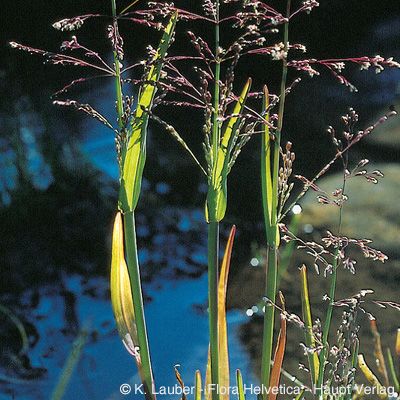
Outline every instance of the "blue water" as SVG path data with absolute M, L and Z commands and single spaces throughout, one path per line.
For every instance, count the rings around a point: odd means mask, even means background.
M 208 315 L 203 306 L 207 303 L 207 276 L 203 273 L 199 279 L 180 278 L 176 281 L 168 271 L 176 267 L 189 273 L 193 265 L 206 265 L 206 239 L 198 234 L 196 243 L 186 243 L 185 235 L 201 229 L 204 219 L 202 210 L 185 210 L 169 208 L 162 211 L 162 217 L 157 219 L 151 227 L 146 215 L 141 223 L 139 216 L 137 233 L 142 243 L 139 253 L 142 268 L 165 265 L 166 273 L 156 274 L 151 282 L 145 285 L 145 293 L 151 300 L 146 302 L 146 313 L 152 358 L 157 386 L 170 386 L 176 383 L 174 367 L 177 363 L 186 385 L 193 385 L 194 372 L 200 368 L 204 377 L 208 348 Z M 68 332 L 68 322 L 65 301 L 59 290 L 64 286 L 77 302 L 69 311 L 76 314 L 76 326 L 81 327 L 88 324 L 96 336 L 90 335 L 76 367 L 64 398 L 68 400 L 87 399 L 116 399 L 138 397 L 133 395 L 123 396 L 119 391 L 121 384 L 128 383 L 132 385 L 140 382 L 134 361 L 124 348 L 116 330 L 108 293 L 109 281 L 103 278 L 92 278 L 85 283 L 82 276 L 65 274 L 62 282 L 55 282 L 53 286 L 42 288 L 39 303 L 30 316 L 40 339 L 28 352 L 32 367 L 46 368 L 47 374 L 38 380 L 13 382 L 3 387 L 11 394 L 0 396 L 0 400 L 13 398 L 12 394 L 19 400 L 37 400 L 50 398 L 77 334 L 72 327 Z M 81 151 L 92 164 L 111 179 L 117 180 L 118 173 L 113 132 L 90 118 L 83 118 L 79 130 L 85 133 L 80 144 Z M 246 317 L 243 312 L 228 312 L 230 354 L 232 363 L 232 373 L 240 367 L 247 382 L 254 382 L 249 359 L 238 338 L 237 329 Z M 113 123 L 114 110 L 112 104 L 113 86 L 111 81 L 101 88 L 87 94 L 87 101 L 106 116 Z M 31 166 L 43 181 L 36 183 L 49 186 L 52 179 L 35 153 L 29 158 L 37 162 Z M 32 139 L 44 129 L 39 120 L 21 133 L 33 150 Z M 154 187 L 160 196 L 167 194 L 171 188 L 164 182 L 155 182 Z M 27 125 L 33 114 L 25 111 L 20 119 Z M 143 188 L 148 190 L 149 184 L 145 179 Z M 170 232 L 172 224 L 177 226 Z
M 207 278 L 204 274 L 200 279 L 182 279 L 178 281 L 163 281 L 161 290 L 150 286 L 148 294 L 154 299 L 146 304 L 146 312 L 156 385 L 173 386 L 176 382 L 173 368 L 176 363 L 187 386 L 193 385 L 194 372 L 199 368 L 204 374 L 207 357 L 208 341 L 208 323 L 207 312 L 198 312 L 194 306 L 205 304 L 207 285 Z M 94 298 L 84 293 L 84 284 L 79 276 L 66 277 L 65 286 L 77 295 L 76 311 L 80 324 L 90 323 L 91 329 L 98 332 L 97 340 L 89 339 L 84 348 L 65 395 L 65 400 L 88 399 L 107 399 L 139 398 L 135 395 L 123 396 L 118 390 L 123 383 L 140 384 L 134 361 L 126 351 L 115 330 L 109 298 Z M 71 348 L 70 340 L 62 335 L 59 330 L 63 325 L 64 305 L 60 296 L 55 296 L 50 289 L 43 295 L 33 317 L 40 317 L 36 326 L 41 339 L 30 353 L 33 366 L 45 366 L 49 372 L 44 379 L 24 384 L 13 385 L 19 400 L 48 399 L 56 383 L 65 360 Z M 246 382 L 256 382 L 250 370 L 250 361 L 236 334 L 240 324 L 246 318 L 242 312 L 228 312 L 229 345 L 232 369 L 241 368 Z M 91 283 L 104 292 L 108 284 L 105 280 L 99 279 Z M 0 400 L 12 398 L 0 395 Z M 44 359 L 43 354 L 49 354 Z

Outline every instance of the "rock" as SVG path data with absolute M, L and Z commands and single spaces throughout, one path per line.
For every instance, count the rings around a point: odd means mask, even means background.
M 375 133 L 370 135 L 367 139 L 368 143 L 379 145 L 388 148 L 396 150 L 400 149 L 400 116 L 395 116 L 388 121 L 379 128 Z M 399 114 L 400 110 L 400 101 L 398 101 L 392 106 Z M 383 116 L 387 111 L 387 110 L 381 113 Z
M 400 205 L 399 198 L 400 164 L 386 164 L 367 165 L 369 172 L 377 169 L 383 172 L 385 177 L 380 179 L 378 184 L 369 183 L 361 176 L 348 179 L 345 192 L 349 197 L 344 206 L 343 213 L 342 233 L 353 238 L 367 238 L 373 240 L 372 246 L 387 252 L 391 255 L 399 255 L 400 231 Z M 302 223 L 311 225 L 318 230 L 333 230 L 334 234 L 339 218 L 339 208 L 334 205 L 326 205 L 318 203 L 316 199 L 317 193 L 310 190 L 304 198 L 302 204 L 303 208 Z M 329 193 L 342 186 L 342 174 L 336 174 L 322 180 L 317 184 L 324 190 Z

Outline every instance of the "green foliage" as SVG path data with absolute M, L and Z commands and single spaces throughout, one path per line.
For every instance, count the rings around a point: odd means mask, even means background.
M 177 14 L 173 14 L 165 30 L 157 51 L 154 56 L 145 80 L 139 91 L 138 102 L 131 126 L 127 134 L 127 143 L 126 147 L 122 149 L 122 159 L 121 186 L 119 198 L 119 209 L 124 212 L 134 211 L 137 205 L 140 194 L 143 173 L 146 157 L 146 141 L 149 117 L 149 113 L 152 107 L 165 56 L 172 39 L 177 19 Z
M 227 205 L 227 178 L 230 171 L 230 163 L 232 160 L 234 145 L 237 141 L 239 133 L 240 117 L 243 111 L 251 86 L 251 79 L 249 79 L 245 85 L 233 111 L 233 113 L 227 125 L 221 141 L 218 146 L 217 155 L 213 165 L 211 177 L 209 177 L 209 187 L 206 206 L 206 218 L 208 222 L 220 222 L 225 216 Z

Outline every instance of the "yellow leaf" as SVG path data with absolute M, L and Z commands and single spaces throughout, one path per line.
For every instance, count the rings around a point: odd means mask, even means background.
M 117 325 L 118 331 L 125 346 L 129 353 L 133 355 L 140 365 L 140 357 L 138 351 L 138 343 L 133 304 L 129 276 L 124 254 L 124 238 L 122 217 L 119 211 L 115 218 L 112 240 L 111 278 L 111 297 L 112 307 Z
M 210 345 L 208 348 L 208 353 L 206 370 L 205 383 L 205 400 L 209 400 L 212 398 L 211 384 L 212 383 L 211 378 L 211 356 Z
M 201 374 L 199 370 L 197 370 L 195 376 L 195 400 L 201 400 L 202 387 L 201 378 Z
M 388 398 L 388 396 L 386 390 L 381 384 L 376 376 L 375 376 L 366 363 L 362 354 L 358 355 L 358 361 L 359 367 L 368 381 L 374 386 L 375 386 L 377 393 L 378 397 L 383 400 Z

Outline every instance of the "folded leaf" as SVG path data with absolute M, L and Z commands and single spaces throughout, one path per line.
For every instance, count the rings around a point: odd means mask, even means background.
M 267 86 L 264 86 L 263 107 L 263 111 L 264 117 L 267 123 L 264 126 L 264 131 L 262 135 L 262 145 L 261 149 L 262 151 L 261 156 L 262 192 L 264 211 L 264 217 L 266 226 L 271 226 L 272 222 L 271 216 L 272 208 L 272 180 L 271 175 L 272 171 L 271 164 L 271 144 L 269 122 L 269 112 L 267 112 L 269 105 L 269 92 Z
M 218 149 L 217 157 L 214 163 L 211 180 L 212 182 L 207 198 L 206 208 L 206 218 L 208 222 L 216 222 L 220 221 L 224 218 L 227 206 L 227 183 L 228 167 L 234 144 L 238 134 L 238 130 L 241 120 L 241 115 L 243 111 L 251 85 L 251 78 L 246 83 L 236 104 L 231 117 L 228 122 L 227 126 Z
M 261 175 L 262 195 L 263 203 L 264 219 L 268 241 L 272 243 L 274 237 L 277 247 L 280 243 L 280 235 L 279 228 L 274 225 L 273 216 L 272 218 L 274 205 L 273 196 L 274 195 L 272 175 L 273 175 L 273 169 L 271 161 L 271 147 L 276 145 L 271 139 L 269 124 L 269 92 L 267 86 L 264 86 L 263 105 L 263 114 L 265 119 L 264 130 L 262 134 L 261 157 Z
M 119 208 L 124 212 L 132 211 L 136 208 L 140 193 L 144 166 L 146 157 L 146 142 L 149 114 L 149 110 L 151 110 L 157 89 L 157 84 L 160 78 L 161 72 L 166 54 L 172 39 L 177 19 L 177 14 L 173 14 L 165 30 L 157 51 L 153 57 L 149 71 L 144 82 L 139 91 L 138 102 L 130 131 L 128 134 L 128 141 L 127 146 L 122 152 L 122 168 L 121 185 L 119 197 Z
M 127 266 L 125 261 L 124 250 L 124 238 L 122 218 L 119 211 L 115 218 L 112 240 L 111 278 L 111 297 L 112 307 L 119 334 L 128 352 L 134 356 L 139 366 L 140 364 L 140 358 L 138 350 L 138 341 L 135 320 L 134 310 L 131 292 L 131 288 Z

